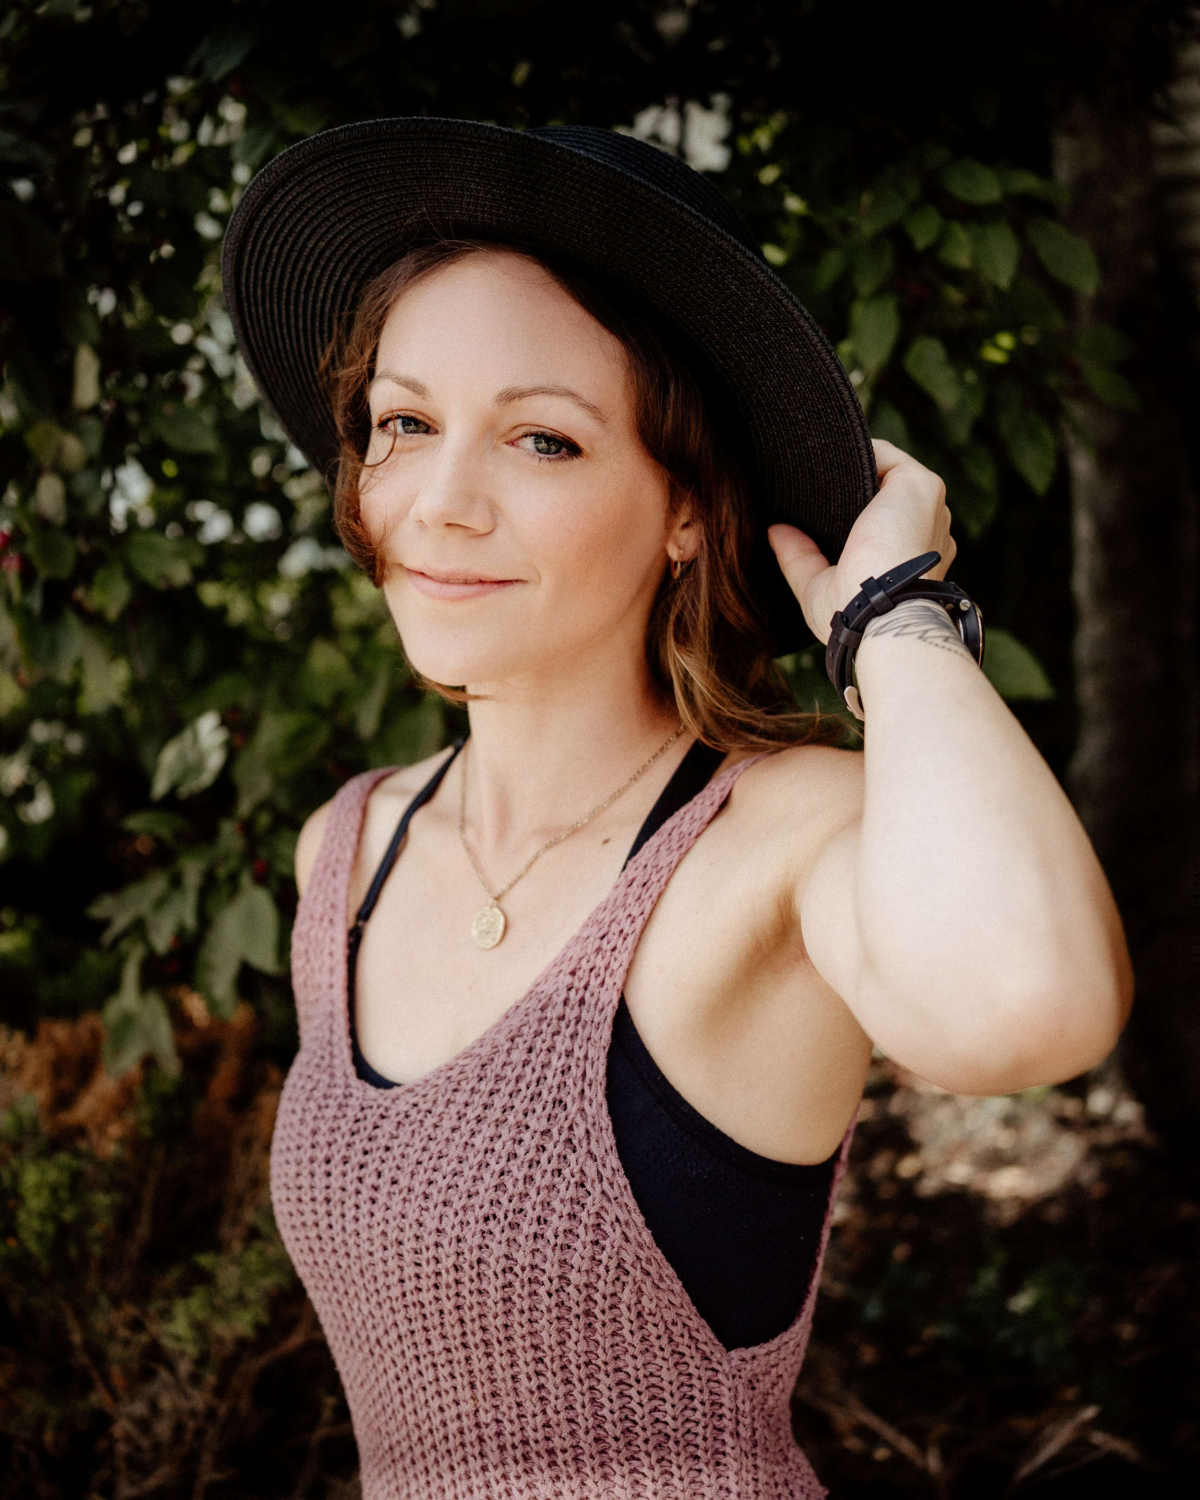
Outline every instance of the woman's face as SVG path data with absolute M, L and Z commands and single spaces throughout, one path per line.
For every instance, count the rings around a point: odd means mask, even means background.
M 383 327 L 370 396 L 372 435 L 361 485 L 362 517 L 387 561 L 384 591 L 410 663 L 426 677 L 451 686 L 531 679 L 582 666 L 595 654 L 627 650 L 640 663 L 649 610 L 667 560 L 667 540 L 685 523 L 669 519 L 667 477 L 641 445 L 634 419 L 632 382 L 623 347 L 535 263 L 510 251 L 475 252 L 430 274 L 400 296 Z

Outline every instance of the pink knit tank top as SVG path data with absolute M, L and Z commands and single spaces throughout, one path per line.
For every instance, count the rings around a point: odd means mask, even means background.
M 791 1326 L 765 1344 L 727 1351 L 704 1321 L 650 1234 L 619 1162 L 605 1097 L 606 1058 L 617 1003 L 641 931 L 673 870 L 726 800 L 749 758 L 724 770 L 659 829 L 523 997 L 462 1052 L 413 1083 L 382 1091 L 355 1076 L 345 998 L 348 886 L 368 794 L 388 768 L 354 777 L 335 797 L 315 869 L 297 912 L 291 960 L 301 1043 L 282 1092 L 271 1154 L 271 1194 L 281 1235 L 319 1316 L 345 1389 L 359 1451 L 364 1500 L 810 1500 L 826 1494 L 792 1436 L 788 1405 L 808 1339 L 830 1214 L 806 1302 Z M 831 1210 L 850 1144 L 848 1130 L 830 1191 Z

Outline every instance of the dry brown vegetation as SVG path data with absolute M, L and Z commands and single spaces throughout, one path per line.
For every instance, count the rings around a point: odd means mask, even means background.
M 931 1496 L 1175 1494 L 1200 1455 L 1192 1284 L 1200 1204 L 1179 1194 L 1171 1163 L 1113 1069 L 1066 1087 L 973 1101 L 944 1094 L 881 1063 L 873 1071 L 831 1243 L 814 1340 L 796 1398 L 797 1433 L 838 1500 L 887 1493 Z M 41 1021 L 33 1038 L 0 1028 L 0 1318 L 0 1497 L 25 1500 L 239 1497 L 350 1500 L 357 1494 L 355 1451 L 343 1395 L 315 1318 L 276 1235 L 268 1200 L 269 1147 L 282 1073 L 256 1050 L 257 1024 L 249 1005 L 218 1021 L 195 992 L 181 987 L 168 996 L 182 1072 L 174 1080 L 146 1062 L 116 1080 L 103 1071 L 99 1017 Z

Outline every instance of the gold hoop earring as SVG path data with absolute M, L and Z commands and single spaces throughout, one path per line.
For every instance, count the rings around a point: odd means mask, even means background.
M 681 558 L 673 558 L 671 564 L 672 577 L 674 581 L 678 581 L 681 575 L 685 565 L 685 559 Z

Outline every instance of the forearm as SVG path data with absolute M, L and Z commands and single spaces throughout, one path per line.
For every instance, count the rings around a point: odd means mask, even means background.
M 1020 725 L 967 652 L 944 608 L 910 601 L 871 624 L 857 654 L 856 671 L 865 709 L 865 801 L 852 875 L 861 957 L 855 1009 L 872 1037 L 902 1062 L 906 1052 L 962 1089 L 978 1067 L 980 1085 L 1044 1081 L 1035 1074 L 1069 1074 L 1099 1058 L 1115 1036 L 1128 1001 L 1127 958 L 1111 895 L 1093 850 L 1065 794 Z

